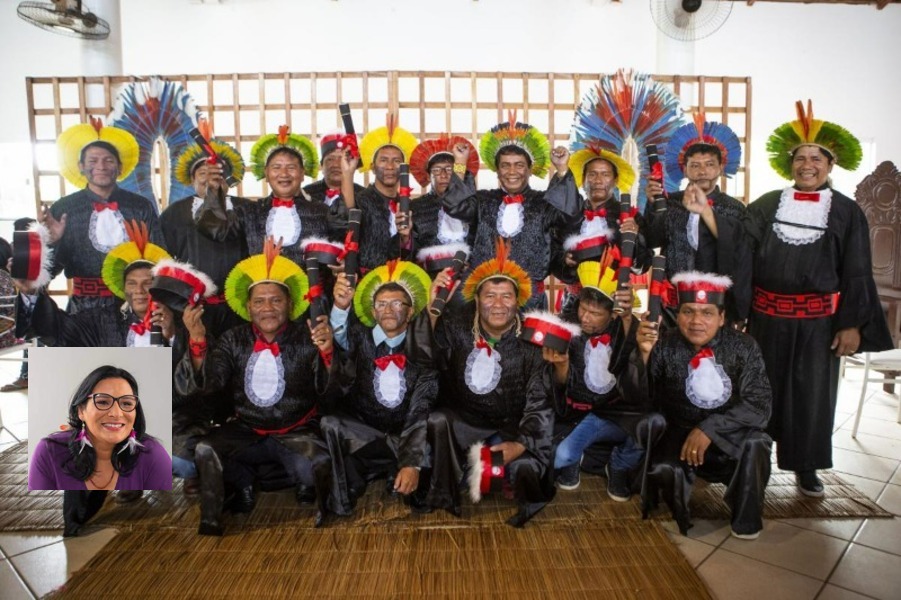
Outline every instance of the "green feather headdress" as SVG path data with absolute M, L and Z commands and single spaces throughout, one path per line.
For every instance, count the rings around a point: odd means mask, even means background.
M 531 173 L 541 178 L 547 174 L 550 161 L 550 144 L 546 136 L 530 125 L 516 121 L 516 111 L 509 111 L 508 116 L 508 122 L 501 123 L 492 128 L 481 137 L 479 151 L 480 155 L 490 170 L 496 171 L 497 153 L 506 146 L 514 145 L 524 150 L 531 158 Z
M 406 291 L 413 303 L 414 316 L 418 314 L 428 303 L 431 280 L 427 273 L 420 267 L 408 261 L 393 260 L 374 269 L 365 275 L 360 282 L 354 295 L 354 307 L 356 315 L 363 324 L 372 327 L 376 324 L 373 314 L 373 306 L 374 298 L 379 289 L 389 283 L 397 283 Z
M 228 164 L 234 177 L 238 180 L 242 180 L 245 172 L 245 164 L 239 152 L 233 147 L 213 137 L 211 128 L 207 119 L 199 118 L 198 123 L 198 128 L 203 136 L 209 143 L 211 147 L 222 160 Z M 174 172 L 176 179 L 184 185 L 189 186 L 193 185 L 192 174 L 194 165 L 199 161 L 207 158 L 205 153 L 199 145 L 195 144 L 186 149 L 179 157 Z
M 779 126 L 771 135 L 767 142 L 767 150 L 770 155 L 770 164 L 779 175 L 786 179 L 792 180 L 792 153 L 801 146 L 812 145 L 822 148 L 833 156 L 838 166 L 851 172 L 859 166 L 862 156 L 861 144 L 856 137 L 844 128 L 837 124 L 813 118 L 812 103 L 808 100 L 806 112 L 802 101 L 795 102 L 799 119 Z
M 291 260 L 280 255 L 281 243 L 276 244 L 269 237 L 264 244 L 264 252 L 240 261 L 229 274 L 225 282 L 225 296 L 228 304 L 234 312 L 247 321 L 251 320 L 247 305 L 252 287 L 259 283 L 276 283 L 286 288 L 293 303 L 293 308 L 289 316 L 292 321 L 300 317 L 309 306 L 309 279 L 301 268 Z
M 281 148 L 288 148 L 301 156 L 306 176 L 315 179 L 318 175 L 319 164 L 318 153 L 314 144 L 306 137 L 296 134 L 290 133 L 287 125 L 281 125 L 278 134 L 266 134 L 255 143 L 250 152 L 251 162 L 251 169 L 258 180 L 262 180 L 265 176 L 266 161 L 271 154 Z

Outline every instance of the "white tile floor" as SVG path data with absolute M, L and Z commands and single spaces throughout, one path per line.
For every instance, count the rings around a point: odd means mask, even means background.
M 850 369 L 841 387 L 834 438 L 835 471 L 897 517 L 893 519 L 839 519 L 835 520 L 791 519 L 767 522 L 759 540 L 749 542 L 731 539 L 726 521 L 697 521 L 688 538 L 675 533 L 675 525 L 668 524 L 671 537 L 708 586 L 715 597 L 724 600 L 756 599 L 827 600 L 847 600 L 871 598 L 894 600 L 901 598 L 901 424 L 897 424 L 898 396 L 883 394 L 875 384 L 871 385 L 872 396 L 865 407 L 857 440 L 849 436 L 860 391 L 860 371 Z M 60 586 L 116 533 L 106 528 L 66 541 L 56 532 L 0 534 L 0 597 L 8 600 L 38 598 Z M 27 399 L 23 393 L 0 394 L 0 413 L 4 425 L 12 432 L 0 431 L 0 451 L 27 436 Z M 14 380 L 18 372 L 18 363 L 4 363 L 0 365 L 0 384 Z

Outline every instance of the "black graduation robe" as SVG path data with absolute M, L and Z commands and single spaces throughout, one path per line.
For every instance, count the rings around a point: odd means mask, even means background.
M 748 330 L 760 344 L 774 396 L 774 410 L 768 431 L 777 442 L 778 465 L 782 469 L 798 471 L 832 467 L 832 439 L 839 373 L 839 360 L 830 348 L 834 336 L 841 328 L 859 328 L 861 336 L 860 352 L 888 350 L 893 347 L 873 278 L 868 226 L 864 213 L 854 201 L 834 190 L 825 229 L 819 238 L 807 244 L 785 243 L 774 230 L 782 192 L 778 190 L 766 194 L 748 206 L 745 225 L 753 260 L 753 285 L 767 291 L 783 294 L 820 294 L 841 293 L 836 314 L 815 318 L 787 318 L 768 315 L 752 308 Z
M 714 237 L 703 220 L 699 218 L 698 231 L 698 249 L 694 249 L 689 241 L 688 228 L 691 213 L 682 206 L 684 192 L 671 192 L 667 199 L 667 209 L 661 216 L 648 209 L 646 234 L 649 246 L 653 248 L 659 247 L 666 258 L 666 274 L 668 279 L 679 273 L 695 270 L 729 276 L 734 283 L 726 296 L 727 319 L 737 321 L 747 318 L 751 300 L 751 260 L 744 238 L 744 219 L 746 208 L 741 202 L 724 193 L 717 187 L 709 196 L 717 227 L 718 235 Z
M 164 242 L 158 220 L 156 207 L 150 200 L 116 186 L 107 201 L 102 199 L 87 188 L 62 198 L 51 205 L 50 210 L 54 218 L 59 220 L 66 214 L 66 226 L 62 237 L 53 247 L 54 251 L 50 271 L 54 277 L 62 271 L 67 278 L 83 278 L 96 280 L 100 285 L 101 270 L 106 254 L 117 244 L 107 245 L 104 240 L 97 237 L 96 223 L 99 217 L 93 203 L 115 203 L 118 208 L 104 210 L 121 224 L 121 233 L 118 237 L 119 243 L 129 241 L 123 223 L 133 220 L 147 225 L 151 242 L 164 247 Z M 99 296 L 85 296 L 73 295 L 66 310 L 71 313 L 99 306 L 117 306 L 119 301 L 113 295 Z
M 526 187 L 521 193 L 524 198 L 522 204 L 524 217 L 521 231 L 506 240 L 510 248 L 509 257 L 525 270 L 533 281 L 543 281 L 551 271 L 552 237 L 555 229 L 560 231 L 563 236 L 577 231 L 582 218 L 581 203 L 572 174 L 568 172 L 564 178 L 553 176 L 546 191 L 539 191 Z M 475 231 L 470 264 L 473 268 L 496 256 L 496 240 L 500 235 L 498 231 L 498 218 L 506 192 L 501 189 L 477 191 L 471 174 L 467 173 L 463 181 L 456 175 L 452 176 L 450 185 L 442 200 L 442 206 L 447 214 L 468 223 Z
M 343 196 L 339 194 L 331 199 L 327 197 L 326 192 L 329 188 L 324 178 L 307 185 L 302 188 L 306 194 L 310 196 L 311 201 L 324 204 L 328 209 L 328 220 L 329 238 L 334 240 L 343 241 L 346 233 L 349 210 L 344 201 Z M 355 196 L 364 190 L 364 187 L 354 183 Z
M 411 206 L 413 225 L 413 248 L 415 252 L 427 247 L 455 243 L 465 243 L 471 246 L 474 235 L 474 230 L 464 223 L 447 215 L 441 205 L 441 198 L 432 191 L 411 201 Z
M 391 224 L 395 218 L 390 206 L 390 202 L 396 202 L 397 198 L 390 198 L 382 195 L 373 184 L 363 190 L 359 194 L 355 194 L 355 204 L 362 212 L 359 246 L 359 266 L 362 274 L 387 262 L 388 260 L 408 257 L 409 251 L 401 248 L 400 236 L 396 233 L 392 235 Z
M 224 214 L 219 210 L 205 204 L 199 210 L 195 218 L 198 227 L 201 232 L 217 241 L 232 239 L 238 234 L 243 235 L 250 255 L 262 253 L 265 241 L 269 235 L 270 230 L 268 222 L 273 205 L 272 194 L 257 201 L 251 201 L 235 206 L 235 210 Z M 328 238 L 328 209 L 325 205 L 311 202 L 302 196 L 294 198 L 294 210 L 299 220 L 299 230 L 296 234 L 297 240 L 284 240 L 281 255 L 300 265 L 304 264 L 303 251 L 300 245 L 303 239 L 310 237 Z

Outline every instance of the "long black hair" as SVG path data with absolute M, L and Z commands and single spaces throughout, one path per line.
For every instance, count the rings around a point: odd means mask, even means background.
M 138 385 L 133 375 L 124 369 L 109 365 L 105 365 L 95 369 L 84 378 L 75 391 L 69 405 L 68 422 L 71 427 L 71 434 L 66 441 L 70 452 L 70 458 L 61 466 L 65 472 L 83 481 L 87 481 L 94 473 L 96 466 L 96 453 L 93 447 L 89 445 L 82 446 L 79 436 L 85 426 L 78 415 L 78 409 L 86 404 L 95 387 L 102 381 L 107 379 L 120 378 L 128 382 L 134 395 L 138 396 Z M 122 475 L 128 475 L 134 468 L 143 449 L 139 445 L 134 453 L 129 451 L 119 452 L 127 445 L 128 437 L 113 448 L 111 460 L 114 469 Z M 146 422 L 140 400 L 135 408 L 136 418 L 133 426 L 137 440 L 142 442 L 149 437 L 146 433 Z

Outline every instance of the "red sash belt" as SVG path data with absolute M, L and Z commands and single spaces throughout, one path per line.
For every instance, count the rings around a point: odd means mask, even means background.
M 758 312 L 777 317 L 802 319 L 807 318 L 819 318 L 833 315 L 837 311 L 840 293 L 820 294 L 815 293 L 805 294 L 781 294 L 767 291 L 755 286 L 754 290 L 753 309 Z
M 112 293 L 103 282 L 102 278 L 75 277 L 73 280 L 73 296 L 112 297 Z
M 566 397 L 566 404 L 571 407 L 575 410 L 580 411 L 591 411 L 593 406 L 589 403 L 584 403 L 573 401 L 571 397 Z
M 305 416 L 295 423 L 284 428 L 271 430 L 253 428 L 254 432 L 260 435 L 278 435 L 285 434 L 293 430 L 306 424 L 306 423 L 317 415 L 317 408 L 313 407 Z

